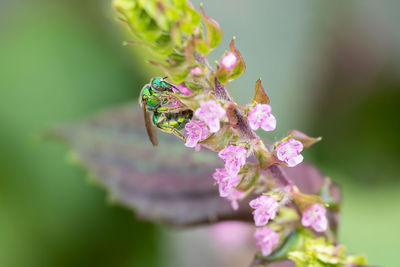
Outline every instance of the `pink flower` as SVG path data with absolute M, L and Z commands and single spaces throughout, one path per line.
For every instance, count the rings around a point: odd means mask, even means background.
M 200 148 L 200 144 L 199 146 L 198 142 L 204 139 L 208 136 L 210 132 L 208 128 L 204 122 L 195 120 L 191 120 L 186 124 L 185 129 L 185 135 L 187 135 L 186 141 L 185 144 L 186 147 L 195 147 L 197 152 Z
M 236 66 L 237 62 L 237 58 L 234 53 L 230 52 L 227 52 L 221 59 L 220 61 L 220 65 L 223 65 L 226 69 L 231 70 Z
M 180 102 L 175 98 L 169 98 L 167 104 L 169 107 L 177 107 L 181 106 Z
M 221 197 L 228 197 L 233 191 L 235 187 L 238 183 L 240 179 L 238 175 L 233 175 L 228 172 L 225 168 L 221 169 L 216 168 L 216 173 L 215 171 L 212 175 L 214 179 L 216 184 L 219 184 L 219 193 Z
M 225 116 L 226 112 L 225 111 L 220 104 L 212 100 L 208 100 L 210 101 L 200 103 L 200 108 L 198 108 L 195 112 L 195 116 L 206 123 L 212 133 L 218 132 L 220 129 L 220 119 L 221 119 Z
M 201 67 L 197 66 L 190 69 L 190 75 L 196 77 L 197 77 L 203 74 L 203 69 Z
M 246 161 L 247 153 L 246 149 L 242 146 L 238 145 L 239 146 L 229 145 L 219 152 L 219 157 L 224 160 L 226 170 L 230 173 L 235 174 L 237 174 L 242 166 L 244 165 Z
M 320 232 L 326 231 L 328 224 L 328 222 L 326 216 L 326 209 L 320 204 L 314 204 L 302 212 L 302 225 L 306 227 L 307 227 L 311 226 L 315 231 Z
M 179 84 L 177 86 L 178 91 L 174 88 L 172 88 L 174 92 L 178 92 L 183 95 L 190 95 L 194 93 L 183 83 Z
M 284 141 L 279 144 L 275 149 L 278 159 L 285 162 L 289 167 L 293 167 L 297 165 L 303 161 L 303 156 L 299 153 L 303 150 L 303 146 L 302 143 L 294 139 L 289 139 L 288 141 Z
M 239 208 L 238 200 L 239 200 L 245 196 L 246 194 L 246 192 L 243 192 L 238 190 L 234 188 L 230 194 L 230 195 L 226 197 L 231 203 L 231 206 L 233 210 L 238 210 Z
M 219 184 L 219 192 L 220 196 L 225 198 L 231 202 L 231 207 L 235 210 L 239 209 L 238 200 L 245 196 L 246 193 L 238 190 L 234 188 L 239 184 L 240 178 L 237 174 L 231 175 L 225 168 L 221 169 L 216 168 L 218 169 L 212 174 L 216 184 Z
M 260 126 L 263 130 L 267 131 L 271 131 L 275 130 L 276 126 L 276 119 L 271 113 L 271 109 L 270 105 L 266 104 L 257 104 L 256 106 L 251 109 L 248 115 L 248 119 L 250 127 L 254 130 L 257 130 Z
M 272 229 L 266 226 L 261 228 L 257 228 L 255 232 L 254 237 L 256 241 L 256 245 L 261 248 L 261 252 L 263 256 L 267 256 L 271 254 L 273 248 L 279 241 L 280 235 L 272 230 Z
M 274 219 L 276 215 L 276 213 L 278 209 L 278 203 L 275 198 L 268 196 L 267 196 L 262 195 L 257 198 L 251 201 L 250 201 L 249 205 L 254 209 L 253 214 L 256 227 L 257 226 L 262 226 L 267 224 L 270 219 Z

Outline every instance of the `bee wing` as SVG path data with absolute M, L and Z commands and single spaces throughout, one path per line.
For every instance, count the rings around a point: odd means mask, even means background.
M 147 111 L 146 107 L 146 103 L 142 103 L 142 109 L 144 114 L 144 118 L 146 130 L 148 136 L 153 146 L 157 146 L 158 144 L 158 138 L 156 130 L 151 121 L 150 112 Z

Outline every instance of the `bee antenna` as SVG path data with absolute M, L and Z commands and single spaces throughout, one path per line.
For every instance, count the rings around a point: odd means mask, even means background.
M 165 76 L 164 78 L 163 76 L 163 79 L 167 79 L 168 77 L 169 76 Z

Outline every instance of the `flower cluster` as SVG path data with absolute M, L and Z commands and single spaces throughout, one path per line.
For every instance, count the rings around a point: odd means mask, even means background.
M 166 104 L 162 103 L 163 112 L 173 112 L 175 116 L 165 116 L 166 122 L 162 130 L 172 133 L 184 140 L 186 147 L 193 148 L 198 151 L 201 146 L 216 152 L 225 165 L 221 168 L 217 168 L 212 176 L 218 188 L 219 195 L 229 201 L 234 210 L 239 209 L 239 202 L 247 197 L 253 199 L 242 208 L 251 208 L 256 229 L 254 237 L 263 257 L 268 257 L 280 245 L 290 243 L 284 241 L 296 235 L 313 236 L 312 241 L 317 238 L 316 232 L 327 238 L 330 225 L 327 217 L 329 205 L 324 202 L 330 200 L 331 196 L 302 194 L 291 179 L 282 171 L 286 167 L 292 168 L 303 162 L 302 151 L 321 139 L 312 138 L 296 130 L 290 131 L 287 136 L 274 144 L 265 142 L 254 132 L 260 129 L 267 132 L 275 131 L 278 122 L 273 114 L 269 98 L 261 84 L 261 78 L 255 83 L 253 100 L 246 105 L 240 105 L 233 100 L 225 86 L 244 72 L 246 66 L 241 54 L 235 46 L 233 38 L 229 45 L 229 49 L 214 67 L 209 64 L 206 57 L 222 40 L 222 32 L 217 22 L 206 16 L 203 10 L 199 13 L 194 10 L 192 5 L 186 1 L 152 0 L 147 1 L 127 0 L 115 0 L 115 6 L 122 16 L 124 21 L 133 29 L 140 43 L 146 44 L 159 58 L 161 62 L 150 62 L 162 68 L 171 81 L 171 85 L 156 94 L 171 100 Z M 296 241 L 292 245 L 303 250 L 291 254 L 290 258 L 299 260 L 306 248 Z M 289 259 L 288 248 L 285 255 Z
M 217 154 L 224 161 L 224 168 L 217 168 L 213 174 L 214 181 L 219 189 L 219 195 L 231 202 L 231 206 L 236 211 L 239 207 L 238 201 L 246 196 L 248 190 L 243 191 L 238 187 L 246 174 L 242 172 L 242 167 L 246 165 L 247 156 L 258 151 L 253 145 L 255 140 L 247 140 L 239 135 L 232 138 L 227 143 Z M 221 127 L 232 121 L 232 111 L 229 107 L 232 103 L 225 90 L 225 97 L 221 97 L 221 92 L 215 92 L 214 98 L 199 101 L 198 107 L 194 112 L 194 117 L 185 125 L 185 133 L 186 139 L 185 146 L 200 149 L 199 142 L 206 143 L 208 137 L 227 134 L 226 127 Z M 254 209 L 253 213 L 255 225 L 258 227 L 254 236 L 256 243 L 260 248 L 263 256 L 268 256 L 279 242 L 281 235 L 265 225 L 276 218 L 280 205 L 286 205 L 285 201 L 279 202 L 274 196 L 266 195 L 261 195 L 249 202 L 250 207 Z M 275 164 L 294 167 L 303 161 L 303 157 L 300 153 L 303 149 L 303 143 L 295 138 L 286 138 L 276 144 L 274 150 L 267 153 L 270 158 L 275 158 Z M 273 131 L 276 127 L 276 118 L 271 113 L 272 109 L 269 104 L 256 102 L 245 110 L 247 117 L 240 117 L 248 122 L 249 131 L 254 131 L 260 128 L 266 131 Z M 318 232 L 326 231 L 328 225 L 326 217 L 326 210 L 322 205 L 316 204 L 302 211 L 302 218 L 301 222 L 304 227 L 311 227 Z M 234 69 L 238 61 L 234 53 L 228 51 L 220 61 L 220 66 L 230 71 Z M 192 69 L 192 76 L 199 77 L 201 68 Z M 289 189 L 282 190 L 285 199 L 290 199 Z M 191 90 L 185 86 L 184 90 L 180 89 L 182 95 L 189 95 L 183 92 Z M 236 121 L 240 118 L 236 115 Z M 221 132 L 223 128 L 225 132 Z
M 213 175 L 215 183 L 219 185 L 219 190 L 220 196 L 228 199 L 231 203 L 234 210 L 238 209 L 238 205 L 237 201 L 245 195 L 245 193 L 240 191 L 235 188 L 238 184 L 240 180 L 239 172 L 241 167 L 246 163 L 247 152 L 245 148 L 241 146 L 229 145 L 220 151 L 218 155 L 224 162 L 226 166 L 222 169 L 216 169 L 216 171 Z

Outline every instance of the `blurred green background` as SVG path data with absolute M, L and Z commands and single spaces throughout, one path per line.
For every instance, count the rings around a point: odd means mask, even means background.
M 123 26 L 115 21 L 110 2 L 105 0 L 62 0 L 56 1 L 24 0 L 1 0 L 0 8 L 0 266 L 15 267 L 26 266 L 186 266 L 183 260 L 177 265 L 175 257 L 189 257 L 185 251 L 165 252 L 171 243 L 183 242 L 176 232 L 148 223 L 137 221 L 131 211 L 108 203 L 106 193 L 90 183 L 85 170 L 69 164 L 66 146 L 40 141 L 40 135 L 46 127 L 92 115 L 100 110 L 136 99 L 141 86 L 160 72 L 144 64 L 144 51 L 120 45 L 129 37 Z M 399 179 L 400 147 L 400 19 L 400 2 L 365 0 L 320 2 L 204 0 L 206 13 L 219 22 L 224 32 L 224 40 L 212 56 L 214 60 L 219 58 L 233 35 L 237 36 L 237 44 L 247 64 L 247 72 L 232 84 L 232 94 L 241 104 L 250 100 L 255 80 L 261 76 L 272 101 L 273 111 L 278 120 L 278 130 L 265 138 L 277 139 L 293 127 L 315 136 L 324 136 L 323 141 L 305 153 L 307 158 L 320 166 L 324 172 L 342 185 L 344 201 L 340 239 L 354 253 L 366 252 L 371 264 L 382 266 L 397 266 L 400 231 L 400 183 Z M 200 1 L 193 1 L 197 7 Z M 191 266 L 205 266 L 199 263 Z

